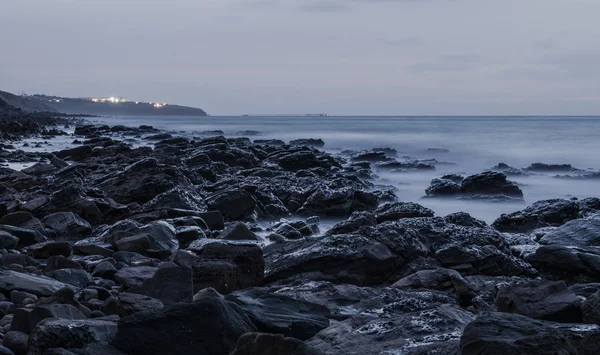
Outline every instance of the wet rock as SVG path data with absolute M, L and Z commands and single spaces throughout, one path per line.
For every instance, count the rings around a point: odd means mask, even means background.
M 284 336 L 280 334 L 254 333 L 246 333 L 239 338 L 237 345 L 231 355 L 316 355 L 318 352 L 308 347 L 301 341 L 297 339 Z
M 18 355 L 23 355 L 27 354 L 28 349 L 28 345 L 29 335 L 22 332 L 16 331 L 10 331 L 5 334 L 3 341 L 3 345 Z
M 339 217 L 348 216 L 357 211 L 371 211 L 375 210 L 378 204 L 378 200 L 376 196 L 371 193 L 350 188 L 345 188 L 339 190 L 323 189 L 319 189 L 310 195 L 300 210 L 298 210 L 297 214 L 324 216 L 337 216 Z
M 586 298 L 584 302 L 582 303 L 581 308 L 582 313 L 584 322 L 594 324 L 600 324 L 600 291 L 598 291 Z
M 454 224 L 462 226 L 471 227 L 486 228 L 487 224 L 483 221 L 477 219 L 473 217 L 469 214 L 465 212 L 457 212 L 448 215 L 444 217 L 445 221 Z
M 560 324 L 551 322 L 536 320 L 521 315 L 504 313 L 492 313 L 480 316 L 466 327 L 460 341 L 460 355 L 483 354 L 559 354 L 563 353 L 584 354 L 592 354 L 600 351 L 599 341 L 600 337 L 600 327 L 596 326 L 571 324 Z
M 591 246 L 600 246 L 600 219 L 576 219 L 568 222 L 544 235 L 539 241 L 540 244 L 549 245 L 555 244 L 559 245 L 576 246 L 582 247 Z
M 35 244 L 27 248 L 27 253 L 34 258 L 39 259 L 47 259 L 55 255 L 61 255 L 68 258 L 71 254 L 71 247 L 70 243 L 66 242 L 52 242 L 47 242 Z
M 259 240 L 256 234 L 249 230 L 245 223 L 241 222 L 238 222 L 233 224 L 219 234 L 218 238 L 226 240 Z
M 187 304 L 179 304 L 152 311 L 138 313 L 120 320 L 117 332 L 112 342 L 113 346 L 127 353 L 195 354 L 199 355 L 222 354 L 229 354 L 234 350 L 238 339 L 244 334 L 250 332 L 255 332 L 256 328 L 241 309 L 233 303 L 214 297 L 204 297 L 193 303 Z
M 159 300 L 165 304 L 172 304 L 182 302 L 192 302 L 193 290 L 192 269 L 188 267 L 159 267 L 151 277 L 134 286 L 127 290 L 129 292 L 145 295 Z
M 240 289 L 261 285 L 264 277 L 265 264 L 262 251 L 258 246 L 250 244 L 233 244 L 222 242 L 217 242 L 208 240 L 199 245 L 193 245 L 189 247 L 201 258 L 193 263 L 193 276 L 194 294 L 204 288 L 211 287 L 224 294 Z
M 523 198 L 523 193 L 516 183 L 509 181 L 504 174 L 495 172 L 486 172 L 468 177 L 461 182 L 461 189 L 464 194 L 477 195 L 504 195 L 512 197 Z
M 121 317 L 126 317 L 139 312 L 148 311 L 155 311 L 164 307 L 164 305 L 160 300 L 144 295 L 127 292 L 121 292 L 117 295 L 105 299 L 103 309 L 107 315 L 115 314 Z
M 142 206 L 144 210 L 175 209 L 179 209 L 193 211 L 206 211 L 206 205 L 203 199 L 197 191 L 190 187 L 185 189 L 177 187 L 162 193 L 147 202 Z
M 61 282 L 78 288 L 82 288 L 94 281 L 92 277 L 86 270 L 70 269 L 59 269 L 54 271 L 47 274 L 49 276 Z
M 496 307 L 499 312 L 518 313 L 533 318 L 551 321 L 567 323 L 576 323 L 582 321 L 581 301 L 573 292 L 569 290 L 564 282 L 551 282 L 543 281 L 515 285 L 501 289 L 496 298 Z
M 202 219 L 210 230 L 220 230 L 224 229 L 224 221 L 223 217 L 219 211 L 207 211 L 209 212 L 204 212 L 199 214 L 198 216 Z
M 23 247 L 31 245 L 40 242 L 46 241 L 48 239 L 42 234 L 36 230 L 28 228 L 24 228 L 7 225 L 0 225 L 0 230 L 8 233 L 18 238 L 19 239 L 19 243 L 17 247 Z
M 90 233 L 92 229 L 89 223 L 77 215 L 71 212 L 58 212 L 46 216 L 43 220 L 44 224 L 55 231 L 59 236 L 68 240 L 77 240 Z
M 324 147 L 325 143 L 322 139 L 319 139 L 310 138 L 306 139 L 300 139 L 292 140 L 288 143 L 293 146 L 306 146 L 320 148 L 320 147 Z
M 252 215 L 256 206 L 256 202 L 249 192 L 242 190 L 231 190 L 218 193 L 207 198 L 206 202 L 210 210 L 218 210 L 224 218 L 229 221 L 246 219 Z
M 0 249 L 14 249 L 19 243 L 19 238 L 7 232 L 0 230 Z
M 360 285 L 376 284 L 386 279 L 398 264 L 399 260 L 386 246 L 374 240 L 358 235 L 334 235 L 321 238 L 300 240 L 282 244 L 271 244 L 264 249 L 265 261 L 265 281 L 269 282 L 290 277 L 306 277 L 319 280 L 331 280 Z
M 77 262 L 73 260 L 66 258 L 61 255 L 55 255 L 48 258 L 46 262 L 46 267 L 44 268 L 44 272 L 49 273 L 56 270 L 61 269 L 81 269 L 81 265 Z
M 0 291 L 5 293 L 14 290 L 18 290 L 28 292 L 40 296 L 49 296 L 60 289 L 69 286 L 65 284 L 50 278 L 8 270 L 0 270 Z
M 149 235 L 144 233 L 145 234 L 140 234 L 129 237 L 127 237 L 117 240 L 116 243 L 117 250 L 122 251 L 127 251 L 136 252 L 142 254 L 144 254 L 146 250 L 151 248 L 151 244 L 150 240 Z
M 287 296 L 270 293 L 260 289 L 247 289 L 249 290 L 237 291 L 224 298 L 239 305 L 247 314 L 250 319 L 257 327 L 259 331 L 271 333 L 282 334 L 287 337 L 293 337 L 301 340 L 305 340 L 310 338 L 329 325 L 329 311 L 326 307 L 312 303 L 295 299 Z
M 393 203 L 388 203 L 378 207 L 374 213 L 378 223 L 382 223 L 386 221 L 392 221 L 405 218 L 426 217 L 433 217 L 434 213 L 433 211 L 418 204 L 410 202 L 395 202 Z
M 348 219 L 341 222 L 336 223 L 331 229 L 326 232 L 327 235 L 342 234 L 357 232 L 361 227 L 366 226 L 375 226 L 377 222 L 376 218 L 373 213 L 369 212 L 354 212 Z
M 55 153 L 56 157 L 64 160 L 79 161 L 83 160 L 89 157 L 91 157 L 93 148 L 91 145 L 84 145 L 76 147 L 70 149 L 66 149 Z
M 135 266 L 133 267 L 125 267 L 119 270 L 114 276 L 115 280 L 125 287 L 129 288 L 141 285 L 143 281 L 147 280 L 153 277 L 159 268 L 147 266 Z
M 7 214 L 0 218 L 0 224 L 9 225 L 17 227 L 26 228 L 39 229 L 44 228 L 40 221 L 28 212 L 24 211 L 18 211 L 16 212 Z
M 16 309 L 11 325 L 11 330 L 22 332 L 26 334 L 33 332 L 38 323 L 47 318 L 56 318 L 72 320 L 77 320 L 86 319 L 86 317 L 75 307 L 71 305 L 61 304 L 55 304 L 51 305 L 44 305 L 38 306 L 32 309 L 28 308 L 20 308 Z
M 593 247 L 576 247 L 556 245 L 542 245 L 530 254 L 525 256 L 525 260 L 537 269 L 541 271 L 544 277 L 554 280 L 563 280 L 577 282 L 595 282 L 600 281 L 600 249 Z
M 576 219 L 581 217 L 581 209 L 579 204 L 575 201 L 560 199 L 547 200 L 539 201 L 535 203 L 523 210 L 509 214 L 504 214 L 499 218 L 495 220 L 492 226 L 497 229 L 504 232 L 528 232 L 538 228 L 553 226 L 559 226 L 571 220 Z
M 29 351 L 31 355 L 42 355 L 47 349 L 58 348 L 82 348 L 91 343 L 107 343 L 113 338 L 117 330 L 116 323 L 110 320 L 98 319 L 72 320 L 58 319 L 48 319 L 39 323 L 30 336 L 29 345 Z
M 573 168 L 570 164 L 552 164 L 538 163 L 534 163 L 524 169 L 526 170 L 536 172 L 569 172 L 577 169 Z
M 432 180 L 429 187 L 425 191 L 428 196 L 434 197 L 438 197 L 453 196 L 461 194 L 461 188 L 460 184 L 453 181 L 449 179 L 443 179 L 445 178 L 437 179 L 437 178 Z
M 431 270 L 422 270 L 396 281 L 391 287 L 403 289 L 429 289 L 450 292 L 456 295 L 460 303 L 468 305 L 475 296 L 473 289 L 465 279 L 456 270 L 442 269 L 433 269 Z

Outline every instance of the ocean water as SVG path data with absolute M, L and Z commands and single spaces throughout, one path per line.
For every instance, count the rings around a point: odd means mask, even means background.
M 501 162 L 519 168 L 536 162 L 562 164 L 570 164 L 579 169 L 600 169 L 600 117 L 354 117 L 274 116 L 264 117 L 246 116 L 224 117 L 102 117 L 99 122 L 137 126 L 143 124 L 190 136 L 199 136 L 202 131 L 221 130 L 228 136 L 240 136 L 241 131 L 255 131 L 253 135 L 243 134 L 252 139 L 263 139 L 274 138 L 286 141 L 299 138 L 321 138 L 326 142 L 325 149 L 335 154 L 347 149 L 356 150 L 387 147 L 396 149 L 399 156 L 409 156 L 418 159 L 433 158 L 446 164 L 438 164 L 435 171 L 404 173 L 378 172 L 380 178 L 377 183 L 396 186 L 399 200 L 417 202 L 432 209 L 441 216 L 454 212 L 464 211 L 490 223 L 502 214 L 519 210 L 536 201 L 549 198 L 600 197 L 600 180 L 572 180 L 555 178 L 556 173 L 543 174 L 526 177 L 508 177 L 519 184 L 525 195 L 525 203 L 499 203 L 429 199 L 422 199 L 431 179 L 450 173 L 468 175 L 482 172 Z M 430 152 L 427 148 L 442 148 L 449 152 Z

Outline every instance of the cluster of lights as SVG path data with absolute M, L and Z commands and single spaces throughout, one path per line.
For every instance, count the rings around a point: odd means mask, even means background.
M 127 100 L 123 98 L 114 97 L 110 97 L 108 98 L 92 98 L 92 101 L 95 102 L 100 102 L 102 103 L 107 102 L 116 103 L 123 102 L 127 102 Z

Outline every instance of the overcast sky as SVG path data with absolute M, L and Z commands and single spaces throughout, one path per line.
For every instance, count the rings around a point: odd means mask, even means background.
M 0 13 L 0 90 L 68 96 L 123 96 L 134 100 L 157 101 L 201 107 L 211 114 L 316 113 L 368 115 L 407 115 L 600 114 L 600 0 L 1 0 Z

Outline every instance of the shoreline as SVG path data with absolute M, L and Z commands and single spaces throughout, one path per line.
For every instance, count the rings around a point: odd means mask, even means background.
M 242 334 L 256 332 L 282 334 L 309 354 L 462 351 L 473 341 L 486 341 L 488 328 L 493 334 L 504 331 L 500 324 L 518 324 L 523 333 L 510 335 L 527 339 L 527 331 L 552 332 L 547 320 L 584 324 L 583 299 L 600 294 L 599 273 L 592 264 L 576 263 L 581 258 L 600 261 L 595 245 L 600 199 L 557 199 L 522 205 L 521 211 L 500 216 L 491 225 L 462 212 L 441 216 L 416 202 L 402 202 L 390 186 L 379 185 L 376 178 L 377 169 L 432 169 L 425 161 L 402 162 L 390 148 L 332 154 L 322 150 L 325 142 L 314 137 L 289 142 L 211 135 L 191 139 L 148 126 L 130 127 L 119 125 L 69 123 L 74 134 L 34 126 L 21 137 L 57 137 L 71 143 L 66 149 L 53 150 L 52 139 L 40 144 L 41 152 L 11 153 L 39 161 L 20 171 L 0 167 L 0 238 L 5 251 L 0 258 L 0 291 L 14 306 L 5 315 L 10 332 L 0 332 L 5 339 L 15 330 L 25 333 L 29 349 L 41 352 L 49 346 L 34 340 L 47 329 L 37 325 L 18 325 L 22 316 L 13 309 L 37 309 L 45 304 L 69 305 L 84 318 L 68 321 L 86 325 L 99 338 L 110 335 L 111 343 L 91 341 L 101 351 L 191 353 L 209 339 L 215 344 L 215 353 L 230 353 Z M 424 196 L 468 201 L 523 201 L 523 190 L 502 172 L 521 173 L 547 170 L 578 174 L 582 171 L 562 165 L 533 165 L 522 170 L 500 165 L 496 170 L 468 176 L 446 175 L 434 180 Z M 193 327 L 194 338 L 173 326 L 172 314 L 182 314 L 186 321 L 201 319 L 217 309 L 227 310 L 223 315 Z M 577 330 L 567 324 L 559 331 L 569 337 Z M 61 319 L 39 323 L 62 329 Z M 57 335 L 52 347 L 64 347 L 66 341 Z M 541 294 L 533 303 L 522 294 Z M 559 262 L 552 253 L 567 255 Z M 504 299 L 518 304 L 510 309 Z M 271 339 L 269 334 L 258 335 L 260 339 Z M 243 322 L 230 319 L 236 313 Z M 234 330 L 223 334 L 220 327 Z

